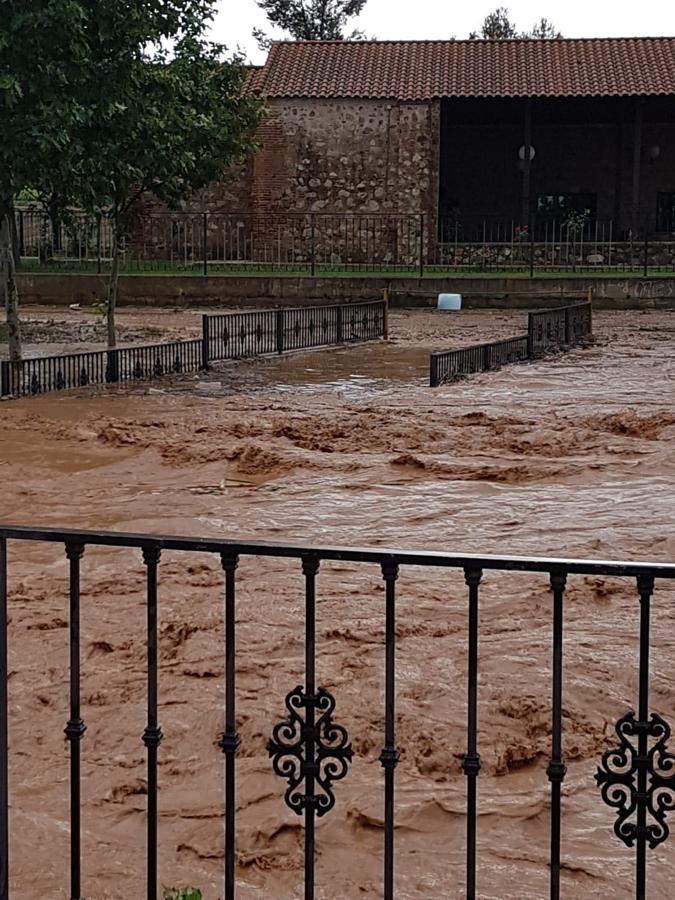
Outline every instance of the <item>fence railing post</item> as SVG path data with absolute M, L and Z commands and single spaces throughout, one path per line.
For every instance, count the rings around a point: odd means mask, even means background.
M 528 328 L 527 349 L 527 353 L 528 359 L 532 359 L 534 356 L 534 317 L 531 312 L 528 316 Z
M 276 348 L 278 353 L 282 354 L 284 350 L 284 312 L 283 308 L 276 309 Z
M 482 370 L 488 372 L 491 368 L 491 345 L 486 343 L 483 347 Z
M 384 288 L 383 295 L 383 338 L 388 341 L 389 335 L 389 311 L 390 289 L 389 284 Z
M 0 396 L 9 396 L 11 392 L 10 375 L 10 361 L 0 361 Z
M 208 277 L 208 250 L 207 246 L 208 234 L 208 212 L 203 212 L 203 221 L 202 225 L 203 227 L 202 233 L 203 248 L 203 275 Z
M 419 240 L 419 277 L 424 278 L 425 266 L 424 252 L 425 242 L 424 238 L 425 228 L 425 213 L 420 213 Z
M 19 258 L 25 256 L 25 242 L 24 219 L 24 211 L 20 209 L 19 214 Z
M 107 383 L 115 383 L 119 381 L 119 351 L 116 349 L 111 349 L 107 351 L 107 360 L 106 379 Z
M 529 264 L 529 277 L 534 278 L 535 258 L 534 235 L 534 223 L 532 219 L 530 219 L 529 228 L 529 241 L 530 245 Z
M 336 310 L 336 343 L 339 344 L 343 342 L 343 310 L 342 306 L 338 306 Z
M 208 314 L 204 314 L 202 317 L 202 369 L 206 371 L 209 367 L 210 353 L 210 318 Z
M 645 227 L 644 244 L 644 251 L 643 270 L 643 274 L 646 279 L 648 276 L 648 261 L 649 243 L 648 232 Z

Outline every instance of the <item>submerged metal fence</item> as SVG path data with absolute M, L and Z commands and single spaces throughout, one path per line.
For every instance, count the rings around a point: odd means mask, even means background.
M 202 320 L 202 337 L 190 340 L 25 359 L 17 363 L 0 360 L 0 396 L 18 396 L 35 395 L 91 385 L 113 384 L 206 370 L 212 362 L 376 339 L 385 336 L 387 319 L 386 300 L 338 305 L 203 315 Z
M 444 273 L 501 272 L 533 275 L 538 272 L 609 272 L 643 274 L 675 272 L 675 234 L 662 234 L 645 225 L 638 235 L 620 232 L 613 222 L 535 219 L 528 227 L 495 219 L 465 222 L 432 217 L 424 214 L 372 213 L 168 213 L 139 213 L 122 241 L 121 271 L 126 272 L 173 271 L 200 275 L 243 274 L 349 275 L 364 272 L 388 272 L 416 276 Z M 113 250 L 112 230 L 108 218 L 70 210 L 57 220 L 37 208 L 16 210 L 16 231 L 22 265 L 28 270 L 109 272 Z
M 242 742 L 236 726 L 236 682 L 237 665 L 235 601 L 238 571 L 262 558 L 284 559 L 297 566 L 304 582 L 305 682 L 279 697 L 279 709 L 285 703 L 287 715 L 271 728 L 267 745 L 253 738 L 245 748 L 248 754 L 266 748 L 274 770 L 287 785 L 283 800 L 304 822 L 304 897 L 315 898 L 316 820 L 328 814 L 338 800 L 336 784 L 347 776 L 355 753 L 350 735 L 334 716 L 340 699 L 317 684 L 317 590 L 321 563 L 337 561 L 373 566 L 384 583 L 383 614 L 384 722 L 380 759 L 383 769 L 382 891 L 385 900 L 394 900 L 395 885 L 396 768 L 407 765 L 400 755 L 396 738 L 396 678 L 397 582 L 400 572 L 414 566 L 462 572 L 467 590 L 466 750 L 461 762 L 466 781 L 465 895 L 471 900 L 477 897 L 480 871 L 478 854 L 480 749 L 478 727 L 479 658 L 479 591 L 485 572 L 520 572 L 543 577 L 542 588 L 550 590 L 552 631 L 551 658 L 550 754 L 546 774 L 550 783 L 549 867 L 551 900 L 560 899 L 561 866 L 566 864 L 561 823 L 565 774 L 563 712 L 563 671 L 565 596 L 568 578 L 579 575 L 623 577 L 634 581 L 639 634 L 637 715 L 632 709 L 618 719 L 615 727 L 618 744 L 602 754 L 595 777 L 602 800 L 615 812 L 614 832 L 625 845 L 635 848 L 635 897 L 646 898 L 647 849 L 656 847 L 668 838 L 667 813 L 675 808 L 675 756 L 669 750 L 670 724 L 649 709 L 651 600 L 659 580 L 675 579 L 675 564 L 659 564 L 465 555 L 446 553 L 254 543 L 209 539 L 1 526 L 0 531 L 0 900 L 10 900 L 10 806 L 16 812 L 21 801 L 9 795 L 11 760 L 8 748 L 8 626 L 11 598 L 8 591 L 8 544 L 25 541 L 59 545 L 69 563 L 69 609 L 70 711 L 64 731 L 70 746 L 70 898 L 90 895 L 82 881 L 81 754 L 86 742 L 86 713 L 81 698 L 80 657 L 81 562 L 85 551 L 100 547 L 124 548 L 142 557 L 146 576 L 147 716 L 142 740 L 147 756 L 147 789 L 145 897 L 158 900 L 159 793 L 158 762 L 163 735 L 158 718 L 158 630 L 161 619 L 159 565 L 163 553 L 208 553 L 218 558 L 223 571 L 225 684 L 222 735 L 217 743 L 225 758 L 224 787 L 223 887 L 225 900 L 236 898 L 236 756 Z M 215 734 L 204 734 L 203 753 L 215 754 Z M 331 884 L 332 896 L 343 896 L 339 885 Z M 612 813 L 606 813 L 606 827 L 611 828 Z M 62 885 L 53 884 L 53 893 L 63 891 Z M 458 726 L 447 721 L 447 732 Z M 617 698 L 617 714 L 624 698 Z
M 592 335 L 592 303 L 588 301 L 559 308 L 528 313 L 528 334 L 504 340 L 461 348 L 449 351 L 438 351 L 430 355 L 430 386 L 434 387 L 475 373 L 496 370 L 507 364 L 532 359 L 554 350 L 567 349 L 583 343 Z
M 197 371 L 202 367 L 202 340 L 192 340 L 150 345 L 31 358 L 23 360 L 19 363 L 0 362 L 1 396 L 27 396 L 95 385 L 118 383 L 152 378 L 173 374 L 185 374 Z
M 386 325 L 386 300 L 312 307 L 284 308 L 247 312 L 203 316 L 203 331 L 207 360 L 215 360 L 237 358 L 376 339 L 385 335 Z

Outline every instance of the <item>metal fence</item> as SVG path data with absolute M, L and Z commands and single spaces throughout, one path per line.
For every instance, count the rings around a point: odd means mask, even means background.
M 197 339 L 140 346 L 25 359 L 17 363 L 0 360 L 0 396 L 19 396 L 34 395 L 92 385 L 119 383 L 171 375 L 180 375 L 207 369 L 211 362 L 376 339 L 386 334 L 386 301 L 381 301 L 290 309 L 238 312 L 202 316 L 202 337 Z
M 532 358 L 555 349 L 569 347 L 583 343 L 586 338 L 592 334 L 592 305 L 589 301 L 556 309 L 533 312 L 528 315 L 528 353 Z
M 121 269 L 128 272 L 171 271 L 205 275 L 270 273 L 325 276 L 385 272 L 416 276 L 453 272 L 496 272 L 530 274 L 541 272 L 608 272 L 644 274 L 675 271 L 675 235 L 657 233 L 645 227 L 638 235 L 620 233 L 613 222 L 536 220 L 526 226 L 494 219 L 468 223 L 433 218 L 424 214 L 222 213 L 197 212 L 138 214 L 123 241 Z M 39 209 L 17 210 L 17 238 L 24 269 L 105 272 L 110 270 L 113 242 L 109 220 L 72 210 L 57 221 Z
M 460 348 L 455 350 L 434 352 L 430 356 L 430 386 L 434 387 L 476 373 L 496 370 L 507 364 L 532 359 L 554 350 L 567 349 L 583 343 L 592 333 L 592 303 L 588 301 L 556 309 L 533 312 L 528 315 L 528 334 L 500 341 Z
M 386 301 L 370 301 L 361 303 L 292 308 L 203 316 L 203 333 L 209 360 L 229 359 L 369 340 L 384 336 L 386 328 Z
M 0 527 L 0 900 L 9 900 L 10 803 L 16 812 L 20 801 L 9 796 L 8 709 L 8 543 L 40 542 L 46 563 L 45 543 L 62 547 L 69 563 L 69 714 L 64 733 L 70 745 L 70 898 L 90 895 L 81 878 L 81 749 L 86 733 L 80 683 L 80 636 L 81 562 L 84 552 L 100 547 L 122 548 L 142 556 L 146 577 L 147 717 L 142 739 L 147 755 L 146 890 L 147 900 L 158 900 L 158 757 L 163 736 L 158 719 L 158 630 L 160 619 L 160 556 L 165 553 L 208 553 L 219 559 L 223 571 L 225 684 L 223 730 L 218 745 L 224 756 L 224 899 L 236 898 L 236 756 L 242 742 L 236 728 L 236 628 L 235 599 L 238 571 L 262 558 L 279 558 L 296 564 L 304 582 L 305 684 L 290 688 L 285 698 L 287 715 L 274 726 L 266 746 L 274 770 L 286 784 L 285 804 L 304 820 L 304 897 L 315 898 L 316 820 L 329 813 L 337 801 L 336 783 L 348 776 L 354 752 L 350 735 L 334 716 L 339 699 L 316 683 L 317 583 L 322 562 L 340 561 L 378 568 L 384 584 L 384 723 L 380 759 L 383 769 L 383 822 L 382 883 L 384 900 L 393 900 L 395 888 L 395 772 L 401 761 L 396 739 L 396 676 L 397 582 L 400 572 L 414 566 L 462 572 L 467 590 L 466 751 L 461 761 L 466 780 L 465 886 L 468 900 L 477 897 L 478 782 L 481 766 L 478 732 L 479 642 L 479 590 L 485 572 L 519 572 L 544 577 L 551 594 L 551 740 L 547 776 L 550 783 L 550 898 L 560 899 L 562 786 L 565 776 L 563 713 L 563 670 L 565 595 L 568 578 L 583 575 L 629 578 L 636 584 L 636 619 L 639 604 L 638 714 L 630 710 L 615 725 L 618 744 L 602 754 L 595 777 L 603 801 L 615 812 L 614 832 L 625 845 L 636 848 L 635 897 L 646 898 L 647 847 L 654 848 L 668 838 L 667 812 L 675 808 L 675 757 L 667 748 L 671 726 L 649 707 L 650 606 L 658 581 L 675 578 L 675 564 L 659 564 L 484 556 L 408 551 L 252 543 L 196 538 L 47 529 Z M 214 754 L 214 735 L 204 734 L 203 753 Z M 249 755 L 266 747 L 254 739 L 245 749 Z M 331 884 L 332 896 L 341 896 L 339 885 Z M 448 734 L 458 723 L 446 722 Z M 54 883 L 54 893 L 64 889 Z

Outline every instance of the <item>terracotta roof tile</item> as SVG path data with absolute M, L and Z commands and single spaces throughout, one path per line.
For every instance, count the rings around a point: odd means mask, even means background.
M 675 95 L 675 38 L 537 39 L 387 42 L 284 42 L 273 44 L 265 66 L 248 83 L 255 92 L 269 98 L 294 97 L 331 98 L 385 98 L 413 101 L 424 101 L 439 97 L 608 96 Z

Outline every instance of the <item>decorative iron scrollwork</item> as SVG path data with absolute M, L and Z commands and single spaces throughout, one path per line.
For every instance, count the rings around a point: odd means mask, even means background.
M 333 722 L 332 717 L 336 703 L 332 695 L 323 689 L 319 689 L 315 696 L 307 695 L 302 686 L 298 686 L 285 697 L 285 704 L 289 713 L 288 717 L 274 726 L 271 738 L 267 746 L 275 773 L 288 781 L 288 787 L 285 793 L 285 803 L 300 816 L 307 807 L 315 809 L 317 817 L 325 815 L 335 804 L 333 783 L 346 777 L 353 753 L 346 728 Z M 302 793 L 302 787 L 308 775 L 313 776 L 316 789 L 313 795 Z M 306 710 L 312 706 L 318 716 L 313 727 L 307 725 Z
M 630 848 L 638 837 L 643 836 L 652 849 L 667 839 L 670 830 L 666 822 L 666 813 L 675 808 L 675 755 L 669 752 L 666 745 L 671 735 L 670 726 L 654 712 L 647 722 L 638 721 L 631 710 L 615 724 L 620 745 L 605 752 L 595 777 L 605 803 L 618 811 L 614 827 L 615 834 Z M 644 809 L 647 823 L 643 828 L 630 819 Z M 638 745 L 641 735 L 645 736 L 646 755 L 640 755 Z M 639 777 L 641 772 L 645 773 L 645 792 L 639 790 Z

